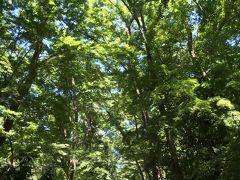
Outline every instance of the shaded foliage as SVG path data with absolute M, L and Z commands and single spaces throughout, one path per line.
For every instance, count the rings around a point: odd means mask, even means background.
M 0 179 L 84 179 L 124 179 L 160 180 L 167 179 L 239 179 L 239 121 L 240 117 L 239 106 L 240 101 L 239 96 L 239 20 L 240 5 L 238 1 L 213 1 L 203 0 L 183 1 L 125 0 L 113 1 L 98 0 L 78 1 L 74 0 L 12 1 L 2 0 L 0 4 L 0 150 Z

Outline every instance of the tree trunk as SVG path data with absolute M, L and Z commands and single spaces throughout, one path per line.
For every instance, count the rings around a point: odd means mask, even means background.
M 136 159 L 135 161 L 137 166 L 140 174 L 141 175 L 141 179 L 144 180 L 145 180 L 143 172 L 139 163 Z
M 153 180 L 161 180 L 161 176 L 160 169 L 157 163 L 155 162 L 152 168 Z
M 41 40 L 40 42 L 37 41 L 34 45 L 34 52 L 29 65 L 28 70 L 28 74 L 24 81 L 19 86 L 18 91 L 19 95 L 17 98 L 17 102 L 15 99 L 10 106 L 10 110 L 13 111 L 18 111 L 20 104 L 23 98 L 28 94 L 32 84 L 35 79 L 37 75 L 37 69 L 38 61 L 42 48 L 42 44 Z M 4 131 L 9 132 L 12 128 L 13 124 L 13 120 L 8 117 L 4 123 L 3 125 L 4 129 Z M 2 146 L 6 139 L 7 138 L 3 135 L 1 135 L 0 138 L 0 146 Z
M 177 151 L 173 140 L 172 137 L 172 135 L 170 129 L 165 129 L 166 139 L 167 137 L 167 143 L 170 151 L 172 162 L 172 166 L 173 166 L 172 168 L 175 175 L 175 179 L 178 180 L 183 180 L 184 178 L 184 176 L 180 165 L 179 162 L 177 155 Z
M 69 175 L 68 180 L 75 180 L 76 172 L 77 160 L 76 159 L 72 159 L 71 161 L 70 159 L 70 171 Z

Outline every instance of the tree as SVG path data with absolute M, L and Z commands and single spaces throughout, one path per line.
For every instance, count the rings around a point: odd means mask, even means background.
M 70 1 L 50 0 L 21 2 L 2 0 L 0 4 L 1 33 L 0 86 L 0 120 L 1 124 L 0 135 L 0 179 L 140 179 L 144 180 L 183 179 L 238 179 L 238 166 L 239 113 L 239 39 L 239 1 L 216 1 L 198 0 L 188 1 L 108 0 Z

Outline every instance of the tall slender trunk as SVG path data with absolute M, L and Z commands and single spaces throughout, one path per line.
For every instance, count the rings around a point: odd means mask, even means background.
M 11 139 L 7 139 L 9 140 L 9 142 L 11 153 L 10 161 L 12 166 L 13 166 L 14 155 L 14 151 L 13 146 Z
M 76 178 L 76 174 L 77 160 L 76 159 L 71 159 L 70 162 L 70 170 L 68 180 L 75 180 L 76 179 L 75 176 Z
M 144 174 L 140 165 L 138 161 L 136 159 L 135 161 L 140 174 L 142 180 L 145 180 L 144 175 Z
M 28 67 L 28 74 L 27 76 L 22 83 L 23 84 L 19 84 L 18 90 L 19 96 L 17 97 L 17 101 L 15 100 L 13 100 L 9 108 L 10 110 L 14 111 L 18 111 L 20 104 L 24 97 L 28 94 L 32 84 L 34 81 L 37 75 L 37 70 L 38 62 L 42 49 L 42 41 L 36 41 L 34 45 L 34 52 L 32 58 L 30 59 L 30 63 Z M 12 128 L 13 124 L 13 120 L 9 118 L 7 118 L 4 123 L 3 125 L 4 129 L 4 131 L 9 132 Z M 3 135 L 1 135 L 0 138 L 0 146 L 2 146 L 6 139 L 7 138 Z
M 180 165 L 177 155 L 177 152 L 176 147 L 174 143 L 174 140 L 172 138 L 172 134 L 170 129 L 165 129 L 165 132 L 167 140 L 168 147 L 170 151 L 172 162 L 172 168 L 175 175 L 176 180 L 183 180 L 184 178 L 183 172 Z
M 172 163 L 172 170 L 175 175 L 175 179 L 178 180 L 182 180 L 184 179 L 184 175 L 181 167 L 179 161 L 177 154 L 177 150 L 173 139 L 171 130 L 170 128 L 166 128 L 164 129 L 167 141 L 167 145 L 169 149 L 171 157 Z M 158 107 L 160 114 L 166 116 L 166 120 L 167 118 L 168 120 L 166 123 L 167 125 L 171 127 L 173 126 L 172 123 L 173 114 L 171 112 L 167 112 L 167 111 L 164 104 L 162 103 L 161 102 L 158 106 Z
M 159 167 L 157 162 L 155 161 L 152 167 L 153 180 L 161 180 L 161 176 L 160 167 Z
M 72 77 L 70 81 L 71 95 L 71 99 L 73 106 L 73 113 L 74 117 L 73 118 L 73 122 L 74 126 L 77 124 L 79 116 L 78 114 L 79 112 L 78 104 L 78 100 L 76 86 L 74 77 Z M 69 176 L 68 180 L 75 180 L 76 174 L 77 160 L 73 157 L 71 157 L 70 160 L 70 167 Z M 78 140 L 77 137 L 77 133 L 74 127 L 72 134 L 73 132 L 72 143 L 72 148 L 73 150 L 77 147 L 76 146 Z

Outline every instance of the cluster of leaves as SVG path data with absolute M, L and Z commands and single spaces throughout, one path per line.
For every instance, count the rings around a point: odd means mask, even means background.
M 169 1 L 139 0 L 67 0 L 44 0 L 14 1 L 2 0 L 0 4 L 0 162 L 0 179 L 100 179 L 140 179 L 145 180 L 180 179 L 239 179 L 239 144 L 240 96 L 239 81 L 240 23 L 238 19 L 240 3 L 236 1 L 182 0 Z

